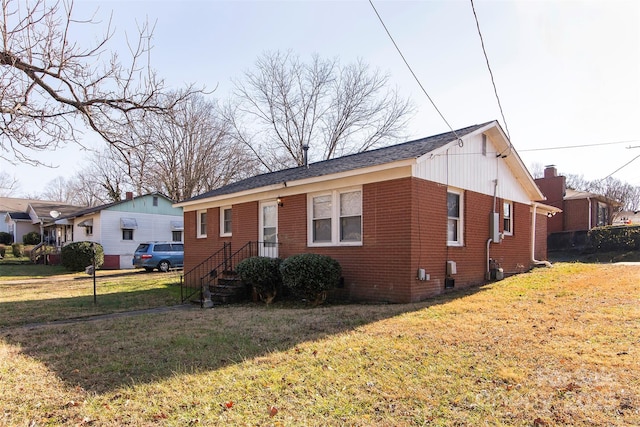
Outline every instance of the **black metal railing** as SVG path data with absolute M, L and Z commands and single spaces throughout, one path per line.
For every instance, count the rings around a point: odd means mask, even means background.
M 268 242 L 262 242 L 250 241 L 233 253 L 231 249 L 231 243 L 224 243 L 222 248 L 202 262 L 184 274 L 181 283 L 181 299 L 183 303 L 198 293 L 201 306 L 204 306 L 205 300 L 205 293 L 208 294 L 209 287 L 214 287 L 221 276 L 235 274 L 235 266 L 244 259 L 254 256 L 265 256 L 274 258 L 278 256 L 278 252 L 279 244 Z
M 231 252 L 231 243 L 224 242 L 222 248 L 221 248 L 202 262 L 183 274 L 181 282 L 181 302 L 183 303 L 191 298 L 200 292 L 200 299 L 202 302 L 202 282 L 205 277 L 214 274 L 214 269 L 230 256 Z

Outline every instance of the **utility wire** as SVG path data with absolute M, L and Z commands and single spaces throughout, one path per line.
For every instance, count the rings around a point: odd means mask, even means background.
M 626 141 L 606 142 L 602 143 L 586 144 L 565 146 L 557 147 L 537 148 L 531 149 L 523 149 L 517 151 L 521 152 L 544 151 L 565 149 L 580 148 L 585 148 L 590 147 L 610 145 L 628 143 L 637 141 L 639 140 L 630 140 Z M 637 148 L 635 147 L 626 147 L 629 148 Z
M 463 144 L 462 139 L 461 139 L 453 128 L 445 118 L 441 111 L 438 108 L 435 103 L 429 95 L 409 64 L 399 47 L 395 41 L 380 15 L 374 5 L 372 0 L 369 0 L 369 2 L 374 11 L 383 27 L 405 64 L 423 92 L 429 100 L 434 108 L 438 113 L 442 119 L 454 134 L 458 140 L 459 147 Z
M 495 95 L 502 118 L 505 125 L 505 129 L 507 136 L 510 141 L 510 134 L 505 116 L 503 110 L 500 99 L 498 95 L 497 89 L 494 77 L 489 61 L 480 27 L 473 0 L 470 0 L 473 13 L 478 33 L 480 39 L 483 52 L 487 67 L 489 72 Z M 509 144 L 509 148 L 511 148 L 511 144 Z
M 635 157 L 628 162 L 623 165 L 608 175 L 600 180 L 601 181 L 605 180 L 613 175 L 633 162 L 637 159 L 640 158 L 640 155 L 639 155 Z

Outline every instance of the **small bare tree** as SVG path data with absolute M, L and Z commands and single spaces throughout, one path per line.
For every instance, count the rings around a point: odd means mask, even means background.
M 193 94 L 175 105 L 170 114 L 150 118 L 136 126 L 136 147 L 127 151 L 128 160 L 124 162 L 131 166 L 129 174 L 132 183 L 138 192 L 158 191 L 177 201 L 185 199 L 216 188 L 254 173 L 256 169 L 256 162 L 253 156 L 239 143 L 229 135 L 228 124 L 221 119 L 216 103 L 208 100 L 201 94 Z
M 140 26 L 137 39 L 129 44 L 130 57 L 126 66 L 117 53 L 108 53 L 107 46 L 115 32 L 109 22 L 104 33 L 92 46 L 84 47 L 74 39 L 74 29 L 80 25 L 96 24 L 93 19 L 79 20 L 73 16 L 73 2 L 69 0 L 44 1 L 1 0 L 2 21 L 0 25 L 1 48 L 0 54 L 0 156 L 6 160 L 37 164 L 42 163 L 33 158 L 33 151 L 50 150 L 72 141 L 80 143 L 82 129 L 89 128 L 118 150 L 125 152 L 132 142 L 122 137 L 122 129 L 150 114 L 164 113 L 174 105 L 163 96 L 164 84 L 149 66 L 150 39 L 153 29 L 147 24 Z M 189 88 L 182 93 L 187 94 L 193 90 Z
M 19 186 L 17 178 L 11 176 L 7 173 L 3 171 L 0 171 L 0 197 L 9 197 L 17 190 Z
M 253 151 L 264 167 L 270 171 L 290 166 L 298 166 L 303 164 L 305 146 L 310 148 L 309 155 L 316 160 L 333 158 L 387 144 L 400 137 L 412 110 L 410 102 L 401 98 L 396 91 L 388 89 L 388 76 L 372 70 L 362 61 L 343 67 L 336 60 L 324 60 L 315 54 L 308 63 L 304 63 L 296 56 L 277 52 L 263 54 L 256 62 L 256 70 L 246 72 L 244 81 L 235 81 L 235 102 L 230 102 L 225 109 L 225 116 L 234 131 L 234 136 Z

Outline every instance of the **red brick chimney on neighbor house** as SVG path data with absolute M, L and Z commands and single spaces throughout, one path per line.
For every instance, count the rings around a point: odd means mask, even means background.
M 542 178 L 535 179 L 535 182 L 547 199 L 541 202 L 564 210 L 564 198 L 566 194 L 566 177 L 562 175 L 558 175 L 557 170 L 555 165 L 545 166 L 544 177 Z M 549 233 L 563 231 L 563 217 L 562 212 L 549 219 L 547 227 Z
M 132 200 L 133 198 L 133 192 L 129 192 L 131 191 L 127 192 L 126 193 L 126 200 Z

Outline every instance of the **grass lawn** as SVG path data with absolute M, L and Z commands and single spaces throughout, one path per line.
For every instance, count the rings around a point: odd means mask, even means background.
M 304 426 L 314 425 L 395 426 L 433 425 L 440 426 L 513 425 L 525 426 L 640 426 L 640 266 L 558 263 L 551 269 L 540 269 L 485 286 L 457 292 L 417 304 L 393 305 L 336 305 L 310 309 L 246 304 L 203 310 L 199 308 L 66 324 L 0 328 L 0 425 L 185 426 L 189 425 Z M 38 305 L 47 312 L 46 298 Z M 10 304 L 4 296 L 3 309 Z
M 94 304 L 93 277 L 84 273 L 71 273 L 56 266 L 32 265 L 0 265 L 0 328 L 16 325 L 82 317 L 118 312 L 145 309 L 180 304 L 180 271 L 165 273 L 147 273 L 141 270 L 124 271 L 120 270 L 98 270 L 96 276 L 96 303 Z

